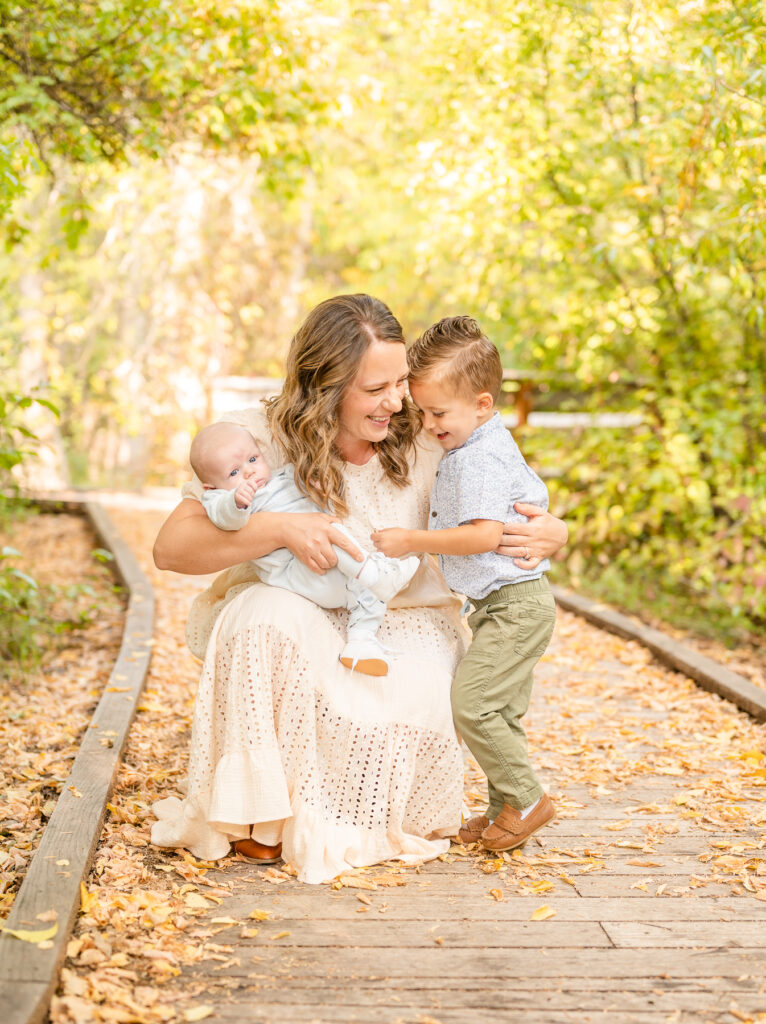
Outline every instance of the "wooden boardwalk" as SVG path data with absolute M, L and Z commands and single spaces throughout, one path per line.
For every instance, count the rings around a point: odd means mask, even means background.
M 542 764 L 561 812 L 560 819 L 513 856 L 492 857 L 454 847 L 450 856 L 415 871 L 390 866 L 349 874 L 338 889 L 303 885 L 278 870 L 260 871 L 239 863 L 212 875 L 234 884 L 234 893 L 216 912 L 246 925 L 224 925 L 215 937 L 219 955 L 184 972 L 220 1021 L 386 1024 L 462 1024 L 471 1020 L 537 1024 L 565 1022 L 766 1021 L 766 757 L 766 728 L 672 673 L 656 668 L 641 651 L 564 613 L 550 657 L 540 668 L 536 700 L 528 720 L 536 762 Z M 254 909 L 270 913 L 253 937 L 244 939 Z M 469 767 L 469 794 L 479 787 Z
M 151 800 L 166 794 L 184 761 L 173 749 L 188 744 L 189 687 L 196 669 L 184 660 L 177 617 L 201 582 L 151 570 L 147 540 L 161 517 L 132 512 L 116 519 L 157 589 L 160 615 L 145 708 L 139 710 L 115 800 L 120 816 L 109 823 L 88 887 L 99 906 L 79 919 L 59 998 L 51 1012 L 54 1024 L 85 1020 L 268 1022 L 274 1024 L 452 1024 L 467 1022 L 704 1024 L 766 1021 L 766 728 L 682 676 L 657 665 L 645 649 L 560 612 L 554 642 L 539 669 L 534 703 L 527 720 L 532 756 L 558 807 L 559 819 L 513 855 L 491 856 L 456 846 L 442 859 L 413 870 L 389 864 L 349 873 L 330 885 L 299 884 L 283 864 L 265 870 L 232 858 L 209 868 L 182 854 L 146 847 Z M 482 780 L 468 761 L 466 795 L 473 807 L 481 806 Z M 137 910 L 142 890 L 156 911 L 150 920 Z

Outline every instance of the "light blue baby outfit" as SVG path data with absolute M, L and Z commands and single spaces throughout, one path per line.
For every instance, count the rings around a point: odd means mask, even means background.
M 376 631 L 384 617 L 387 605 L 356 580 L 362 564 L 341 548 L 333 546 L 339 563 L 322 575 L 315 574 L 285 547 L 252 560 L 263 582 L 298 594 L 325 608 L 347 608 L 350 613 L 347 635 L 350 640 L 357 631 Z M 233 491 L 221 489 L 204 490 L 201 500 L 207 514 L 215 525 L 224 530 L 242 529 L 252 513 L 263 511 L 286 513 L 302 513 L 323 511 L 300 491 L 295 481 L 293 466 L 287 465 L 272 472 L 270 480 L 257 491 L 250 506 L 245 509 L 237 508 Z M 359 546 L 341 524 L 335 524 L 337 529 Z

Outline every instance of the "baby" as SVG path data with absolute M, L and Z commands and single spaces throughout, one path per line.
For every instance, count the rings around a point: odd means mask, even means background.
M 401 559 L 388 558 L 377 552 L 366 553 L 341 523 L 333 526 L 347 537 L 365 558 L 361 563 L 340 547 L 333 546 L 339 562 L 324 575 L 315 574 L 287 549 L 282 548 L 253 560 L 262 582 L 294 592 L 325 608 L 347 608 L 350 613 L 346 644 L 340 656 L 341 663 L 352 670 L 374 676 L 386 676 L 389 666 L 388 654 L 376 636 L 386 609 L 386 603 L 410 581 L 421 562 L 416 555 Z M 299 513 L 323 511 L 299 490 L 291 464 L 272 471 L 252 435 L 243 427 L 227 422 L 218 422 L 202 429 L 193 440 L 190 453 L 191 465 L 203 485 L 202 504 L 212 522 L 223 530 L 236 530 L 244 526 L 252 513 L 260 511 Z

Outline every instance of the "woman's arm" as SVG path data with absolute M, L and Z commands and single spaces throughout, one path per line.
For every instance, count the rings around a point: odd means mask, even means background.
M 154 560 L 157 567 L 191 575 L 218 572 L 241 562 L 267 554 L 281 547 L 286 547 L 311 569 L 321 575 L 338 562 L 332 545 L 343 548 L 358 560 L 362 560 L 358 547 L 336 530 L 330 531 L 331 525 L 339 519 L 320 513 L 275 513 L 263 511 L 253 514 L 242 529 L 234 531 L 220 531 L 208 518 L 200 502 L 193 499 L 184 499 L 170 514 L 161 527 L 154 546 Z
M 535 569 L 542 560 L 554 554 L 568 542 L 568 529 L 565 522 L 537 506 L 520 502 L 513 505 L 516 511 L 527 517 L 527 521 L 519 521 L 505 524 L 502 538 L 496 552 L 513 558 L 516 565 L 525 569 Z

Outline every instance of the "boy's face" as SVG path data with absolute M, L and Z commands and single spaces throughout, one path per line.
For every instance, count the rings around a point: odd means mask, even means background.
M 493 401 L 491 395 L 485 393 L 469 398 L 454 393 L 452 389 L 435 379 L 426 378 L 420 381 L 410 383 L 410 393 L 413 400 L 421 411 L 424 429 L 436 438 L 446 452 L 462 446 L 474 430 L 489 419 L 493 410 Z
M 270 480 L 270 470 L 258 447 L 246 430 L 234 432 L 218 445 L 216 449 L 208 454 L 206 460 L 207 478 L 204 482 L 205 488 L 218 488 L 233 491 L 244 480 L 248 480 L 258 489 Z

